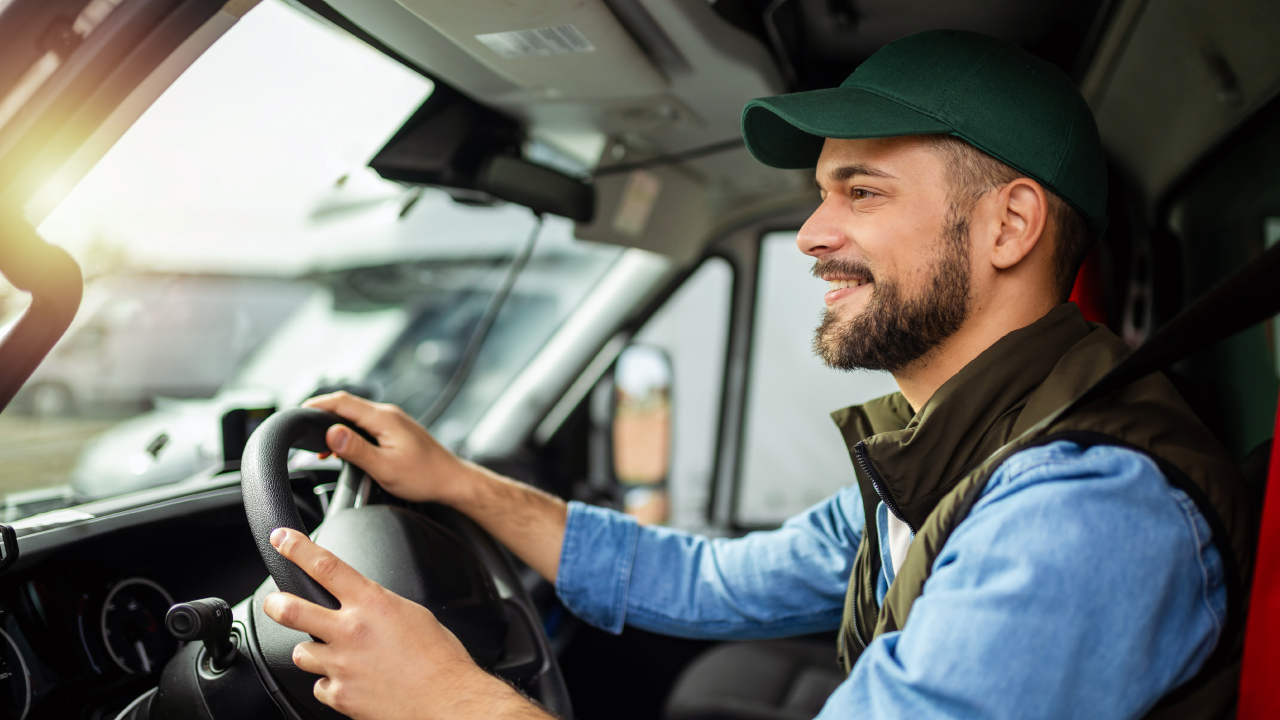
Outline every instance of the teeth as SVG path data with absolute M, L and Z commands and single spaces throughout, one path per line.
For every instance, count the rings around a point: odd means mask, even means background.
M 852 280 L 837 280 L 829 282 L 829 291 L 833 291 L 841 289 L 856 287 L 866 284 L 871 281 L 865 279 L 856 279 Z

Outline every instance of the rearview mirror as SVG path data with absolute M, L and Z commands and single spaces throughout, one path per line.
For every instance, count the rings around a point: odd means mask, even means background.
M 595 189 L 581 180 L 520 158 L 525 135 L 523 126 L 516 118 L 480 104 L 446 85 L 438 84 L 430 96 L 370 161 L 368 165 L 384 179 L 442 189 L 459 202 L 487 205 L 502 200 L 526 206 L 536 212 L 560 215 L 585 224 L 594 217 Z
M 479 185 L 481 190 L 497 198 L 529 207 L 535 212 L 556 214 L 579 222 L 590 222 L 594 214 L 594 192 L 592 187 L 581 181 L 549 168 L 515 157 L 499 155 L 488 160 L 480 172 Z

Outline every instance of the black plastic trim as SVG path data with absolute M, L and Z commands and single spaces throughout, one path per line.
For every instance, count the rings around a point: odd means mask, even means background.
M 72 322 L 78 309 L 83 289 L 82 277 L 78 266 L 66 251 L 43 242 L 26 221 L 14 213 L 0 229 L 0 272 L 12 285 L 33 295 L 31 305 L 13 328 L 0 341 L 0 367 L 5 369 L 0 376 L 0 409 L 6 407 Z
M 100 515 L 89 513 L 90 517 L 70 521 L 19 535 L 17 539 L 20 550 L 19 560 L 3 572 L 9 572 L 28 567 L 46 555 L 72 543 L 97 537 L 123 529 L 186 516 L 203 511 L 243 505 L 237 477 L 234 485 L 196 492 L 186 487 L 186 493 L 171 499 Z M 84 512 L 81 508 L 70 508 L 67 510 Z
M 15 563 L 19 556 L 19 549 L 16 532 L 10 525 L 0 525 L 0 543 L 2 543 L 2 548 L 0 548 L 0 572 L 2 572 Z
M 437 85 L 444 84 L 440 79 L 421 66 L 402 55 L 357 25 L 344 15 L 322 0 L 288 0 L 306 8 L 321 18 L 407 68 L 429 79 Z

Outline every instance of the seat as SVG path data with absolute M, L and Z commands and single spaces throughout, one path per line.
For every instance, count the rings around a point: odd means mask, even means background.
M 666 713 L 667 720 L 810 720 L 816 716 L 829 696 L 845 678 L 838 665 L 833 641 L 789 640 L 730 643 L 716 646 L 696 658 L 680 676 L 667 702 Z
M 1280 472 L 1270 466 L 1273 439 L 1268 439 L 1247 454 L 1241 465 L 1254 510 L 1255 526 L 1259 536 L 1250 599 L 1249 616 L 1246 620 L 1246 637 L 1241 669 L 1240 698 L 1235 716 L 1243 720 L 1259 720 L 1276 717 L 1280 707 L 1280 696 L 1275 691 L 1274 677 L 1280 664 L 1275 648 L 1280 626 L 1277 622 L 1276 561 L 1277 520 L 1274 497 L 1268 515 L 1264 517 L 1264 500 L 1269 484 L 1274 484 L 1280 476 Z M 1280 415 L 1277 415 L 1277 430 L 1280 430 Z

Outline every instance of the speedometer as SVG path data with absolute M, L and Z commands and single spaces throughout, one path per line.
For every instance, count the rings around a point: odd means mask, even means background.
M 0 706 L 8 712 L 8 716 L 20 720 L 26 717 L 32 698 L 32 682 L 26 662 L 19 647 L 7 632 L 0 630 L 0 666 Z
M 101 616 L 101 629 L 104 643 L 111 658 L 117 665 L 128 673 L 144 675 L 158 672 L 177 649 L 177 641 L 165 630 L 164 618 L 173 601 L 169 593 L 153 581 L 143 578 L 129 578 L 119 582 L 109 592 L 104 603 Z

